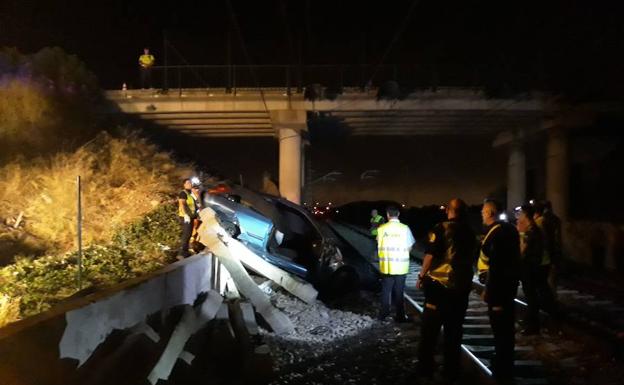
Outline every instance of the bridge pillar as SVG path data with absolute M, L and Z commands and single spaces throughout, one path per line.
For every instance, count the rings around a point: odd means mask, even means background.
M 526 157 L 522 141 L 515 139 L 509 144 L 508 172 L 507 195 L 507 206 L 508 210 L 512 210 L 516 207 L 521 205 L 525 202 L 526 196 Z
M 276 110 L 271 112 L 271 118 L 273 127 L 275 128 L 277 137 L 279 141 L 279 188 L 281 196 L 299 205 L 301 201 L 302 171 L 302 145 L 301 132 L 307 129 L 306 110 Z
M 549 128 L 546 155 L 546 197 L 552 204 L 553 210 L 562 220 L 566 219 L 568 214 L 569 186 L 568 151 L 568 137 L 563 127 L 559 126 Z

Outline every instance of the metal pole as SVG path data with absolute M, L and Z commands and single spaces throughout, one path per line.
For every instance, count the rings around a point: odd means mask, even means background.
M 81 201 L 81 180 L 80 176 L 77 176 L 77 230 L 78 252 L 78 279 L 79 289 L 82 290 L 82 275 L 83 271 L 82 258 L 82 224 Z

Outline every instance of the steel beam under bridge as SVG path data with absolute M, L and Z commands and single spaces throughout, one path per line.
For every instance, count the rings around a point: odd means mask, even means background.
M 490 99 L 472 89 L 449 88 L 432 91 L 416 92 L 401 100 L 377 100 L 377 89 L 363 91 L 359 88 L 346 89 L 333 100 L 323 99 L 314 101 L 306 100 L 303 93 L 290 94 L 284 89 L 268 88 L 264 89 L 240 89 L 234 94 L 222 89 L 185 89 L 167 93 L 157 90 L 106 91 L 106 96 L 112 107 L 106 112 L 112 114 L 129 114 L 187 135 L 202 137 L 253 137 L 272 136 L 280 140 L 280 193 L 294 202 L 299 204 L 302 176 L 301 159 L 302 149 L 301 132 L 307 130 L 308 112 L 333 118 L 342 123 L 354 135 L 489 135 L 493 136 L 505 132 L 528 132 L 541 129 L 546 107 L 542 98 L 520 99 Z

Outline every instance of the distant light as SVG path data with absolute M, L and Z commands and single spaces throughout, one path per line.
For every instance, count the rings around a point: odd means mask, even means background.
M 507 221 L 508 217 L 506 213 L 501 213 L 499 216 L 499 220 L 503 221 Z
M 287 96 L 289 95 L 286 93 L 281 94 L 286 97 Z
M 198 185 L 202 183 L 201 182 L 200 180 L 197 176 L 193 176 L 191 179 L 191 183 L 194 185 Z
M 211 93 L 210 92 L 208 96 L 210 97 L 215 96 Z
M 445 210 L 445 206 L 443 205 L 441 205 L 440 208 L 440 210 Z
M 401 204 L 402 207 L 406 207 L 406 205 L 405 204 Z
M 327 204 L 331 206 L 332 204 L 332 202 L 330 202 Z
M 318 206 L 319 204 L 319 202 L 317 202 L 314 204 Z
M 530 202 L 529 203 L 532 205 L 536 202 L 532 199 L 528 201 Z
M 326 206 L 326 210 L 329 210 L 331 208 L 328 206 Z
M 516 208 L 515 206 L 515 211 L 520 211 L 521 210 L 521 206 L 517 206 Z
M 307 206 L 307 202 L 302 203 L 305 205 L 303 206 Z
M 334 211 L 337 213 L 339 213 L 339 210 Z

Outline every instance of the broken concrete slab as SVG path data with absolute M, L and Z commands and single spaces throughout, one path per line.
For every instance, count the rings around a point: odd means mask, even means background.
M 218 293 L 211 290 L 203 303 L 197 308 L 186 307 L 182 318 L 173 332 L 166 347 L 157 363 L 148 376 L 148 381 L 153 385 L 157 383 L 159 379 L 167 380 L 178 358 L 182 358 L 181 355 L 184 351 L 184 347 L 190 337 L 206 323 L 215 317 L 221 306 L 223 301 L 222 296 Z M 183 355 L 187 360 L 189 355 Z
M 207 208 L 200 212 L 202 223 L 199 229 L 200 240 L 219 260 L 223 267 L 227 269 L 240 293 L 249 299 L 255 307 L 257 311 L 267 322 L 274 331 L 279 334 L 285 334 L 294 331 L 294 326 L 288 317 L 272 305 L 269 298 L 265 293 L 261 291 L 253 280 L 249 275 L 239 259 L 232 252 L 228 246 L 233 242 L 238 242 L 230 237 L 228 233 L 222 228 L 218 222 L 214 210 Z

